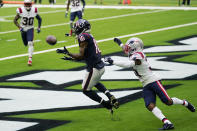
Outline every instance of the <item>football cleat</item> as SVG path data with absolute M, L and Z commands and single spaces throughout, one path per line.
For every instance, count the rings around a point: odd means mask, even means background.
M 103 101 L 101 104 L 106 108 L 112 112 L 113 112 L 112 107 L 112 106 L 109 101 Z
M 32 60 L 28 60 L 28 66 L 32 66 Z
M 70 34 L 69 33 L 65 33 L 65 36 L 70 36 Z
M 174 128 L 173 124 L 165 123 L 164 123 L 163 127 L 158 130 L 170 130 L 174 129 Z
M 112 95 L 110 98 L 111 105 L 115 108 L 117 108 L 115 109 L 119 108 L 119 104 L 116 98 Z
M 191 112 L 195 112 L 195 107 L 190 103 L 186 100 L 184 100 L 188 102 L 188 106 L 187 107 Z

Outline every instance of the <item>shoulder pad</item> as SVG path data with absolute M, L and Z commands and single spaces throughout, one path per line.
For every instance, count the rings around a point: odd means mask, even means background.
M 17 13 L 21 13 L 19 14 L 23 13 L 22 8 L 17 8 Z

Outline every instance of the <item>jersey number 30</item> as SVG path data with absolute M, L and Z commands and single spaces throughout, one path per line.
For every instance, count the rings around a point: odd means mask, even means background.
M 29 17 L 31 18 L 25 17 L 23 17 L 23 25 L 33 25 L 34 19 L 34 17 Z

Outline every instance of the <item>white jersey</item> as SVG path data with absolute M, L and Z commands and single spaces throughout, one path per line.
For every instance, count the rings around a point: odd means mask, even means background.
M 71 10 L 70 12 L 82 11 L 82 9 L 81 0 L 70 0 L 70 4 Z
M 26 7 L 23 7 L 17 8 L 16 12 L 18 13 L 21 18 L 20 25 L 24 30 L 25 31 L 27 31 L 29 29 L 34 28 L 34 17 L 38 14 L 38 10 L 37 8 L 32 6 L 30 11 L 28 11 L 24 8 Z
M 141 63 L 140 65 L 134 65 L 133 67 L 133 71 L 134 71 L 136 75 L 142 83 L 143 85 L 143 87 L 150 83 L 151 83 L 160 79 L 160 78 L 157 77 L 151 70 L 151 68 L 148 62 L 144 53 L 142 52 L 134 52 L 133 55 L 132 55 L 128 58 L 132 61 L 136 61 L 134 60 L 138 59 L 142 62 Z

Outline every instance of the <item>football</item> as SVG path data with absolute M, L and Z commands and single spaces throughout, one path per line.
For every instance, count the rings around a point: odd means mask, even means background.
M 46 37 L 46 42 L 51 45 L 55 45 L 57 42 L 57 40 L 55 36 L 51 35 L 50 35 Z

